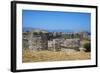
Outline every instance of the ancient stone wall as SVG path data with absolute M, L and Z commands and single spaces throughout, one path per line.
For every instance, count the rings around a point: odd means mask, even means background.
M 53 34 L 51 33 L 47 35 L 46 33 L 37 34 L 32 32 L 26 32 L 24 33 L 23 34 L 23 48 L 25 49 L 29 49 L 37 51 L 42 50 L 58 51 L 67 50 L 74 50 L 79 51 L 80 45 L 80 41 L 81 41 L 77 33 L 75 34 L 74 32 L 74 34 L 72 33 L 64 34 L 67 35 L 68 38 L 63 38 L 67 36 L 62 37 L 63 35 L 61 32 L 59 35 L 60 37 L 57 37 L 56 33 L 53 33 Z M 54 38 L 53 36 L 55 34 Z M 61 34 L 62 36 L 60 36 Z M 51 36 L 51 40 L 50 38 Z

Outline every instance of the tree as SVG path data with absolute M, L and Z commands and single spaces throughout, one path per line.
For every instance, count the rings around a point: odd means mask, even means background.
M 91 52 L 91 44 L 90 43 L 86 43 L 85 42 L 84 47 L 86 50 L 86 52 Z
M 43 35 L 43 32 L 39 31 L 41 32 L 38 32 L 39 35 Z
M 37 32 L 33 32 L 33 35 L 37 35 L 38 33 Z

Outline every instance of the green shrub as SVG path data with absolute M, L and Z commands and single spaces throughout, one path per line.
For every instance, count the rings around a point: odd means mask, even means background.
M 91 43 L 86 43 L 85 42 L 84 47 L 86 50 L 84 51 L 89 52 L 91 51 Z

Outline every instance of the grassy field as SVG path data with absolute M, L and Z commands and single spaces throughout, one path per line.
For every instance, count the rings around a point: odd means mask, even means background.
M 91 55 L 90 56 L 90 52 L 86 52 L 82 51 L 78 52 L 60 52 L 62 51 L 58 52 L 46 51 L 37 51 L 27 50 L 23 50 L 22 57 L 22 59 L 23 63 L 32 62 L 38 62 L 51 61 L 62 61 L 67 60 L 65 61 L 70 60 L 83 60 L 90 59 Z

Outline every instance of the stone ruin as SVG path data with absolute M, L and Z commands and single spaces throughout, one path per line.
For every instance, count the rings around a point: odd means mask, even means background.
M 33 34 L 33 32 L 27 32 L 23 33 L 23 47 L 24 49 L 28 49 L 37 51 L 42 50 L 57 51 L 61 51 L 72 50 L 79 51 L 80 43 L 80 39 L 78 38 L 66 39 L 66 40 L 62 38 L 58 38 L 48 39 L 48 35 L 46 33 L 38 34 Z
M 34 35 L 33 32 L 29 32 L 29 33 L 26 34 L 28 35 L 23 35 L 23 48 L 33 50 L 47 50 L 48 46 L 48 42 L 47 44 L 48 40 L 47 42 L 47 36 L 45 34 L 39 35 Z M 27 40 L 27 41 L 26 42 L 26 40 Z

